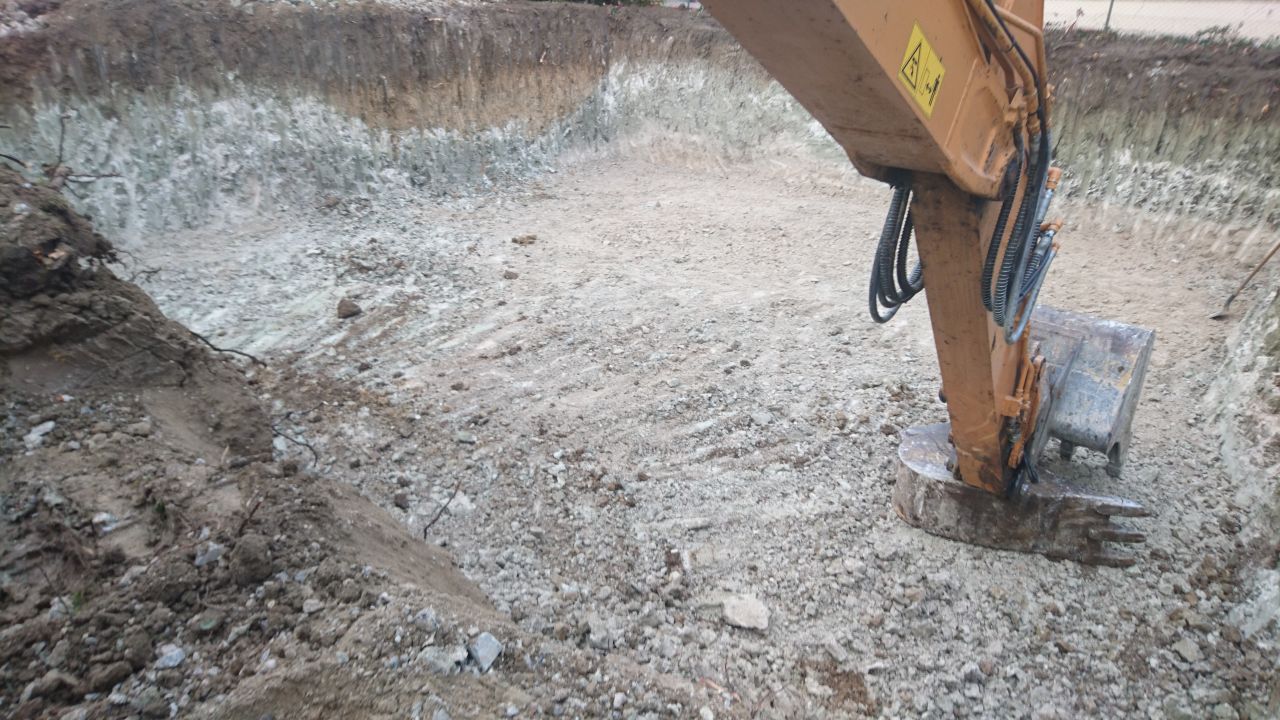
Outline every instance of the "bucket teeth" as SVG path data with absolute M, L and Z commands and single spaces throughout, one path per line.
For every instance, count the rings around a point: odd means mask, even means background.
M 1088 539 L 1103 542 L 1113 542 L 1135 544 L 1145 542 L 1146 537 L 1145 533 L 1118 527 L 1093 527 L 1088 530 Z
M 1136 558 L 1120 551 L 1122 547 L 1145 542 L 1145 533 L 1116 524 L 1116 520 L 1151 516 L 1141 503 L 1123 498 L 1086 492 L 1063 483 L 1041 469 L 1039 483 L 1024 485 L 1013 498 L 997 496 L 958 481 L 946 467 L 953 451 L 948 442 L 948 425 L 942 424 L 906 429 L 900 449 L 898 476 L 893 499 L 895 510 L 908 523 L 936 535 L 988 547 L 1034 553 L 1096 565 L 1126 567 L 1135 564 Z
M 1099 496 L 1093 510 L 1102 515 L 1108 516 L 1131 517 L 1149 517 L 1153 514 L 1139 503 L 1127 499 L 1111 498 L 1103 499 Z

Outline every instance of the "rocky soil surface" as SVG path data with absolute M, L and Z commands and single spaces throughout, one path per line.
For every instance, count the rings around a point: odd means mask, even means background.
M 1242 314 L 1226 324 L 1205 319 L 1276 238 L 1271 176 L 1276 51 L 1068 36 L 1054 39 L 1073 197 L 1046 303 L 1156 328 L 1157 339 L 1124 479 L 1108 479 L 1101 456 L 1048 462 L 1046 470 L 1156 509 L 1135 568 L 1095 568 L 949 543 L 904 526 L 888 503 L 899 431 L 945 418 L 925 308 L 918 300 L 885 327 L 866 320 L 866 268 L 888 197 L 882 186 L 858 179 L 812 125 L 703 16 L 529 3 L 0 0 L 4 151 L 32 161 L 32 178 L 0 173 L 0 716 L 66 718 L 832 717 L 1269 718 L 1280 716 L 1277 668 L 1276 326 L 1272 274 L 1235 301 Z M 48 182 L 66 182 L 63 162 L 108 176 L 70 188 L 116 233 L 107 242 Z
M 881 328 L 865 320 L 863 277 L 885 192 L 826 164 L 792 163 L 683 167 L 598 158 L 531 184 L 484 196 L 437 200 L 414 195 L 334 199 L 296 217 L 186 234 L 134 249 L 151 269 L 143 283 L 172 315 L 222 345 L 260 354 L 282 370 L 272 386 L 277 455 L 351 483 L 417 533 L 454 552 L 462 568 L 524 632 L 577 646 L 597 657 L 696 682 L 707 714 L 1058 717 L 1136 715 L 1155 717 L 1270 717 L 1275 711 L 1275 626 L 1267 612 L 1241 617 L 1256 562 L 1274 564 L 1275 542 L 1237 498 L 1204 395 L 1225 357 L 1229 326 L 1204 321 L 1243 265 L 1269 243 L 1263 234 L 1100 206 L 1066 206 L 1069 225 L 1047 302 L 1157 328 L 1158 339 L 1124 480 L 1109 481 L 1098 456 L 1048 467 L 1078 482 L 1132 497 L 1157 510 L 1140 563 L 1130 570 L 1100 569 L 953 544 L 903 526 L 887 501 L 899 429 L 944 418 L 923 303 Z M 565 712 L 594 717 L 614 711 L 615 694 L 597 684 L 563 699 Z M 637 712 L 623 698 L 616 714 Z
M 165 318 L 143 292 L 104 266 L 116 252 L 58 193 L 0 170 L 0 297 L 6 309 L 0 329 L 0 569 L 0 715 L 16 718 L 325 717 L 484 717 L 555 712 L 586 686 L 640 711 L 678 713 L 689 706 L 692 684 L 640 672 L 617 678 L 600 658 L 558 640 L 520 630 L 456 570 L 448 555 L 414 535 L 350 487 L 272 448 L 272 437 L 307 446 L 306 435 L 289 429 L 310 413 L 267 414 L 277 373 L 246 356 L 215 352 L 209 342 Z

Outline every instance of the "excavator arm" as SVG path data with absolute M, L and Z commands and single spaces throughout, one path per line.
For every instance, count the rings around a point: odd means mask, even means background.
M 1139 503 L 1082 492 L 1058 482 L 1037 466 L 1048 437 L 1057 437 L 1064 457 L 1079 445 L 1108 454 L 1108 470 L 1118 476 L 1128 448 L 1131 422 L 1154 336 L 1150 330 L 1035 306 L 1040 289 L 1058 249 L 1059 222 L 1046 217 L 1061 173 L 1051 166 L 1051 96 L 1043 31 L 1043 0 L 703 0 L 710 12 L 827 130 L 862 174 L 890 183 L 894 191 L 871 271 L 868 308 L 876 322 L 888 321 L 900 305 L 925 289 L 950 424 L 907 430 L 902 443 L 894 506 L 906 521 L 940 535 L 984 545 L 1114 565 L 1131 563 L 1133 558 L 1114 553 L 1106 543 L 1142 541 L 1141 535 L 1114 525 L 1111 517 L 1147 515 Z M 913 237 L 919 262 L 911 270 L 910 247 Z

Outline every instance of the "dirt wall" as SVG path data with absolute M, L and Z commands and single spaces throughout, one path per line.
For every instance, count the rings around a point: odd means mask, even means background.
M 1058 159 L 1069 169 L 1068 189 L 1089 196 L 1157 210 L 1195 213 L 1207 219 L 1258 221 L 1274 226 L 1280 222 L 1280 193 L 1277 189 L 1280 166 L 1280 49 L 1238 45 L 1209 45 L 1174 39 L 1120 37 L 1096 33 L 1050 35 L 1050 58 L 1058 100 L 1056 115 Z
M 815 123 L 706 15 L 659 8 L 636 10 L 550 3 L 380 5 L 373 3 L 315 8 L 186 0 L 178 2 L 73 0 L 42 16 L 44 29 L 5 36 L 0 46 L 0 122 L 14 126 L 0 134 L 0 150 L 43 163 L 56 156 L 64 113 L 69 113 L 64 152 L 76 168 L 121 175 L 79 190 L 81 206 L 107 231 L 127 235 L 162 228 L 199 225 L 244 211 L 261 212 L 411 186 L 456 195 L 552 168 L 577 151 L 658 152 L 666 145 L 716 161 L 778 153 L 813 153 L 843 167 L 843 156 Z M 1280 192 L 1275 191 L 1280 129 L 1272 109 L 1279 98 L 1280 51 L 1079 35 L 1050 38 L 1058 97 L 1058 158 L 1068 169 L 1068 191 L 1099 199 L 1229 220 L 1280 222 Z

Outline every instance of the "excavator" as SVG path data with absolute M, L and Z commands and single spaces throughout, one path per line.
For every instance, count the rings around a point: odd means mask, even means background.
M 1053 88 L 1049 81 L 1041 0 L 703 0 L 704 7 L 830 133 L 862 175 L 887 183 L 893 191 L 870 271 L 868 303 L 872 320 L 886 323 L 906 301 L 925 293 L 949 422 L 905 429 L 899 448 L 893 507 L 906 523 L 942 537 L 988 547 L 1114 567 L 1131 566 L 1137 559 L 1126 547 L 1144 541 L 1144 534 L 1124 524 L 1151 514 L 1140 502 L 1075 486 L 1054 475 L 1044 457 L 1050 437 L 1065 460 L 1081 447 L 1104 455 L 1107 475 L 1120 477 L 1129 450 L 1133 417 L 1154 342 L 1153 330 L 1040 305 L 1037 298 L 1060 247 L 1061 222 L 1048 215 L 1063 173 L 1053 165 Z

